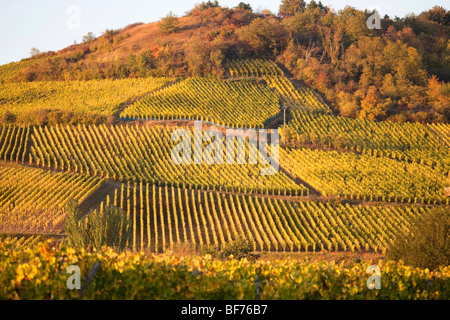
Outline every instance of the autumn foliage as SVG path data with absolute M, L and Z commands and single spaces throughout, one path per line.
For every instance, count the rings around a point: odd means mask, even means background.
M 450 120 L 449 86 L 447 82 L 450 77 L 450 41 L 449 11 L 437 6 L 418 15 L 409 15 L 403 18 L 384 16 L 381 20 L 381 29 L 368 29 L 367 20 L 374 13 L 368 10 L 362 11 L 349 6 L 336 12 L 316 1 L 282 0 L 278 15 L 268 11 L 256 12 L 243 2 L 234 9 L 223 7 L 216 1 L 209 1 L 198 5 L 180 19 L 170 14 L 160 22 L 145 25 L 135 24 L 121 30 L 109 31 L 86 43 L 69 47 L 56 53 L 42 53 L 33 58 L 35 63 L 27 63 L 9 79 L 15 81 L 62 80 L 77 80 L 158 76 L 185 76 L 214 74 L 222 77 L 226 76 L 225 65 L 227 61 L 248 58 L 270 59 L 277 62 L 297 80 L 321 93 L 334 109 L 335 113 L 347 116 L 379 120 L 433 122 L 446 122 Z

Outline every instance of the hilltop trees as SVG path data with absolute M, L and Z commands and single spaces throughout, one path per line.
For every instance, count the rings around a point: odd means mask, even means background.
M 240 29 L 238 35 L 240 40 L 249 45 L 252 54 L 268 58 L 272 58 L 280 52 L 286 47 L 288 39 L 288 33 L 282 24 L 277 19 L 269 19 L 257 18 L 251 22 L 249 26 Z
M 282 2 L 279 9 L 279 15 L 282 17 L 287 17 L 295 15 L 295 13 L 304 11 L 306 4 L 304 0 L 282 0 Z
M 31 49 L 30 52 L 31 57 L 35 57 L 39 55 L 40 54 L 41 54 L 40 50 L 35 47 Z
M 235 8 L 235 9 L 244 10 L 248 10 L 252 11 L 252 9 L 251 5 L 243 2 L 240 2 Z
M 320 2 L 299 0 L 282 0 L 278 17 L 269 12 L 253 12 L 249 4 L 242 2 L 233 9 L 220 6 L 218 1 L 209 0 L 198 5 L 188 14 L 200 19 L 179 19 L 171 13 L 161 20 L 157 29 L 151 28 L 148 37 L 137 29 L 131 37 L 129 29 L 115 32 L 109 30 L 96 40 L 92 32 L 84 37 L 82 45 L 73 46 L 52 54 L 41 54 L 49 59 L 39 59 L 20 70 L 12 77 L 14 81 L 77 80 L 147 76 L 184 76 L 213 74 L 224 76 L 224 61 L 252 58 L 271 59 L 283 65 L 298 80 L 318 91 L 336 111 L 342 115 L 365 118 L 388 119 L 395 121 L 450 121 L 448 96 L 449 88 L 447 82 L 450 78 L 449 12 L 439 6 L 418 15 L 392 19 L 386 16 L 381 20 L 381 29 L 368 29 L 366 23 L 372 12 L 347 7 L 337 12 L 332 11 Z M 108 54 L 114 52 L 114 58 L 107 64 Z M 163 37 L 178 32 L 180 37 Z M 121 40 L 128 38 L 126 46 Z M 134 40 L 144 37 L 145 41 Z
M 84 44 L 88 44 L 95 40 L 95 36 L 92 32 L 88 32 L 85 36 L 82 37 L 82 43 Z

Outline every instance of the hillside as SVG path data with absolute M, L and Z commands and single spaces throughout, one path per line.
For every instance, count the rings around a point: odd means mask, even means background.
M 433 299 L 450 298 L 450 88 L 449 84 L 450 12 L 440 7 L 406 18 L 382 18 L 382 29 L 368 29 L 366 21 L 374 13 L 349 7 L 337 13 L 315 1 L 283 0 L 279 14 L 255 12 L 246 3 L 230 10 L 210 1 L 198 5 L 183 17 L 169 15 L 158 22 L 133 24 L 120 30 L 107 30 L 99 38 L 89 33 L 82 42 L 56 52 L 36 53 L 32 58 L 0 67 L 0 299 Z M 83 273 L 84 288 L 71 289 L 69 268 Z
M 147 24 L 136 23 L 119 30 L 107 30 L 97 38 L 92 35 L 85 37 L 82 44 L 74 45 L 56 52 L 43 53 L 23 62 L 0 67 L 2 81 L 83 80 L 111 78 L 204 76 L 212 74 L 221 77 L 229 76 L 226 66 L 229 61 L 250 58 L 270 59 L 277 62 L 296 81 L 318 91 L 328 102 L 336 113 L 346 116 L 400 122 L 448 122 L 450 118 L 450 89 L 447 82 L 450 78 L 449 41 L 450 37 L 449 14 L 444 8 L 436 7 L 419 15 L 393 19 L 386 16 L 381 21 L 381 30 L 366 28 L 366 20 L 373 13 L 360 11 L 350 7 L 338 12 L 331 11 L 322 5 L 312 1 L 306 6 L 278 16 L 270 12 L 256 13 L 251 10 L 223 8 L 210 3 L 196 6 L 191 12 L 180 18 L 168 16 L 160 21 Z

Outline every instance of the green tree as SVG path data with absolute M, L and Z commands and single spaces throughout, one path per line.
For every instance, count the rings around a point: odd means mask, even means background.
M 178 17 L 171 12 L 168 15 L 160 20 L 160 29 L 163 33 L 167 34 L 171 34 L 177 32 L 179 29 L 179 24 Z
M 279 8 L 279 15 L 282 17 L 287 17 L 295 15 L 295 13 L 299 12 L 303 12 L 305 10 L 306 4 L 304 0 L 282 0 L 282 2 Z
M 34 47 L 34 48 L 31 49 L 30 52 L 31 57 L 35 57 L 39 55 L 41 53 L 40 50 Z
M 288 32 L 285 26 L 275 19 L 266 19 L 258 18 L 253 20 L 249 26 L 241 28 L 238 32 L 240 40 L 241 40 L 249 44 L 254 54 L 263 57 L 270 58 L 283 50 L 288 45 Z
M 85 36 L 82 37 L 82 43 L 85 44 L 91 43 L 91 42 L 95 40 L 95 36 L 92 32 L 88 32 Z
M 251 5 L 243 2 L 240 2 L 235 8 L 235 9 L 244 10 L 248 10 L 252 11 L 252 9 Z
M 103 212 L 92 210 L 87 214 L 84 220 L 80 220 L 78 205 L 77 200 L 71 200 L 66 208 L 67 212 L 67 216 L 65 224 L 65 230 L 68 236 L 70 245 L 86 249 L 92 248 L 98 250 L 105 246 L 121 251 L 125 249 L 130 238 L 132 229 L 132 224 L 130 220 L 122 210 L 112 206 L 106 207 Z
M 202 2 L 199 7 L 200 10 L 203 10 L 211 8 L 216 8 L 220 6 L 218 0 L 211 1 L 209 0 L 206 2 Z
M 436 269 L 440 266 L 446 266 L 450 265 L 450 216 L 448 208 L 433 208 L 431 211 L 416 219 L 408 231 L 400 234 L 397 237 L 387 251 L 387 258 L 393 260 L 402 260 L 406 264 L 414 267 Z

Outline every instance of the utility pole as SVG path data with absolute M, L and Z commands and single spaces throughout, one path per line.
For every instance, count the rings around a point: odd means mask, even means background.
M 286 112 L 287 106 L 283 106 L 282 109 L 283 107 L 284 115 L 284 129 L 283 133 L 284 137 L 284 147 L 286 147 Z

